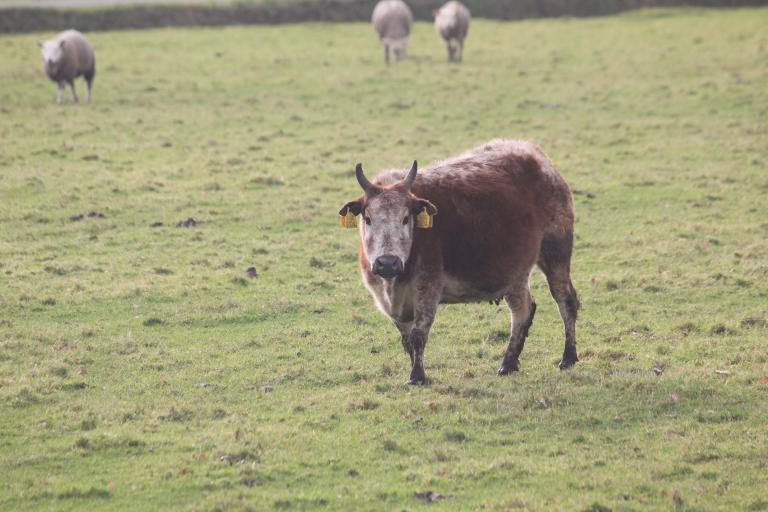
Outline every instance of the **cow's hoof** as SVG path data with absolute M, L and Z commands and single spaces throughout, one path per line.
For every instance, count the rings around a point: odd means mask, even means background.
M 578 359 L 566 359 L 564 358 L 558 365 L 559 370 L 566 370 L 574 366 L 575 366 L 576 362 L 578 362 Z
M 502 364 L 501 368 L 499 369 L 497 373 L 499 376 L 503 376 L 511 374 L 511 373 L 520 371 L 520 365 L 518 360 L 510 364 Z
M 425 373 L 423 369 L 414 369 L 411 373 L 408 381 L 407 382 L 408 385 L 425 385 L 427 380 Z

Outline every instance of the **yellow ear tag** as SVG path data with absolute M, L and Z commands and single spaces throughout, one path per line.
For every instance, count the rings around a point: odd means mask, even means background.
M 356 228 L 358 225 L 357 218 L 358 217 L 348 210 L 346 215 L 340 215 L 340 223 L 341 227 L 348 228 Z
M 426 207 L 422 211 L 417 214 L 416 219 L 416 228 L 433 228 L 433 216 L 428 213 Z

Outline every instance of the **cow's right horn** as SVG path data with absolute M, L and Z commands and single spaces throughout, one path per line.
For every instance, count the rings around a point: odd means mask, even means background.
M 409 172 L 403 181 L 403 182 L 409 190 L 415 180 L 417 172 L 417 162 L 415 159 Z
M 361 187 L 364 191 L 368 191 L 368 190 L 372 185 L 368 179 L 365 176 L 363 172 L 362 163 L 357 163 L 355 171 L 357 180 Z

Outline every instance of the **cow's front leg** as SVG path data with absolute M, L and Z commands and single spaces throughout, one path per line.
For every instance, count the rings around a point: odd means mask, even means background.
M 429 331 L 434 320 L 439 300 L 439 293 L 434 290 L 427 289 L 422 291 L 417 298 L 414 321 L 408 339 L 408 343 L 412 349 L 412 368 L 408 384 L 413 385 L 421 385 L 426 383 L 426 376 L 424 368 L 424 350 L 428 340 Z
M 401 342 L 403 346 L 405 352 L 410 356 L 411 362 L 413 365 L 414 356 L 413 351 L 413 347 L 410 342 L 410 334 L 413 324 L 412 322 L 400 322 L 396 320 L 393 320 L 400 334 L 401 338 Z

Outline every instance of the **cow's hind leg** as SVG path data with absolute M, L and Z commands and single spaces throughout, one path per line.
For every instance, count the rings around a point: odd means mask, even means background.
M 572 235 L 570 235 L 561 238 L 547 237 L 543 240 L 538 264 L 546 276 L 551 294 L 556 302 L 564 324 L 565 334 L 565 344 L 563 356 L 559 366 L 561 370 L 573 366 L 578 360 L 576 348 L 576 334 L 575 327 L 578 310 L 580 306 L 577 294 L 570 277 L 570 264 L 573 242 Z
M 504 296 L 504 298 L 511 312 L 511 332 L 507 349 L 504 356 L 502 364 L 498 372 L 499 375 L 506 375 L 514 371 L 519 371 L 519 357 L 524 347 L 525 340 L 534 317 L 536 309 L 536 305 L 531 296 L 528 287 L 527 279 L 524 284 L 522 284 L 514 291 Z

